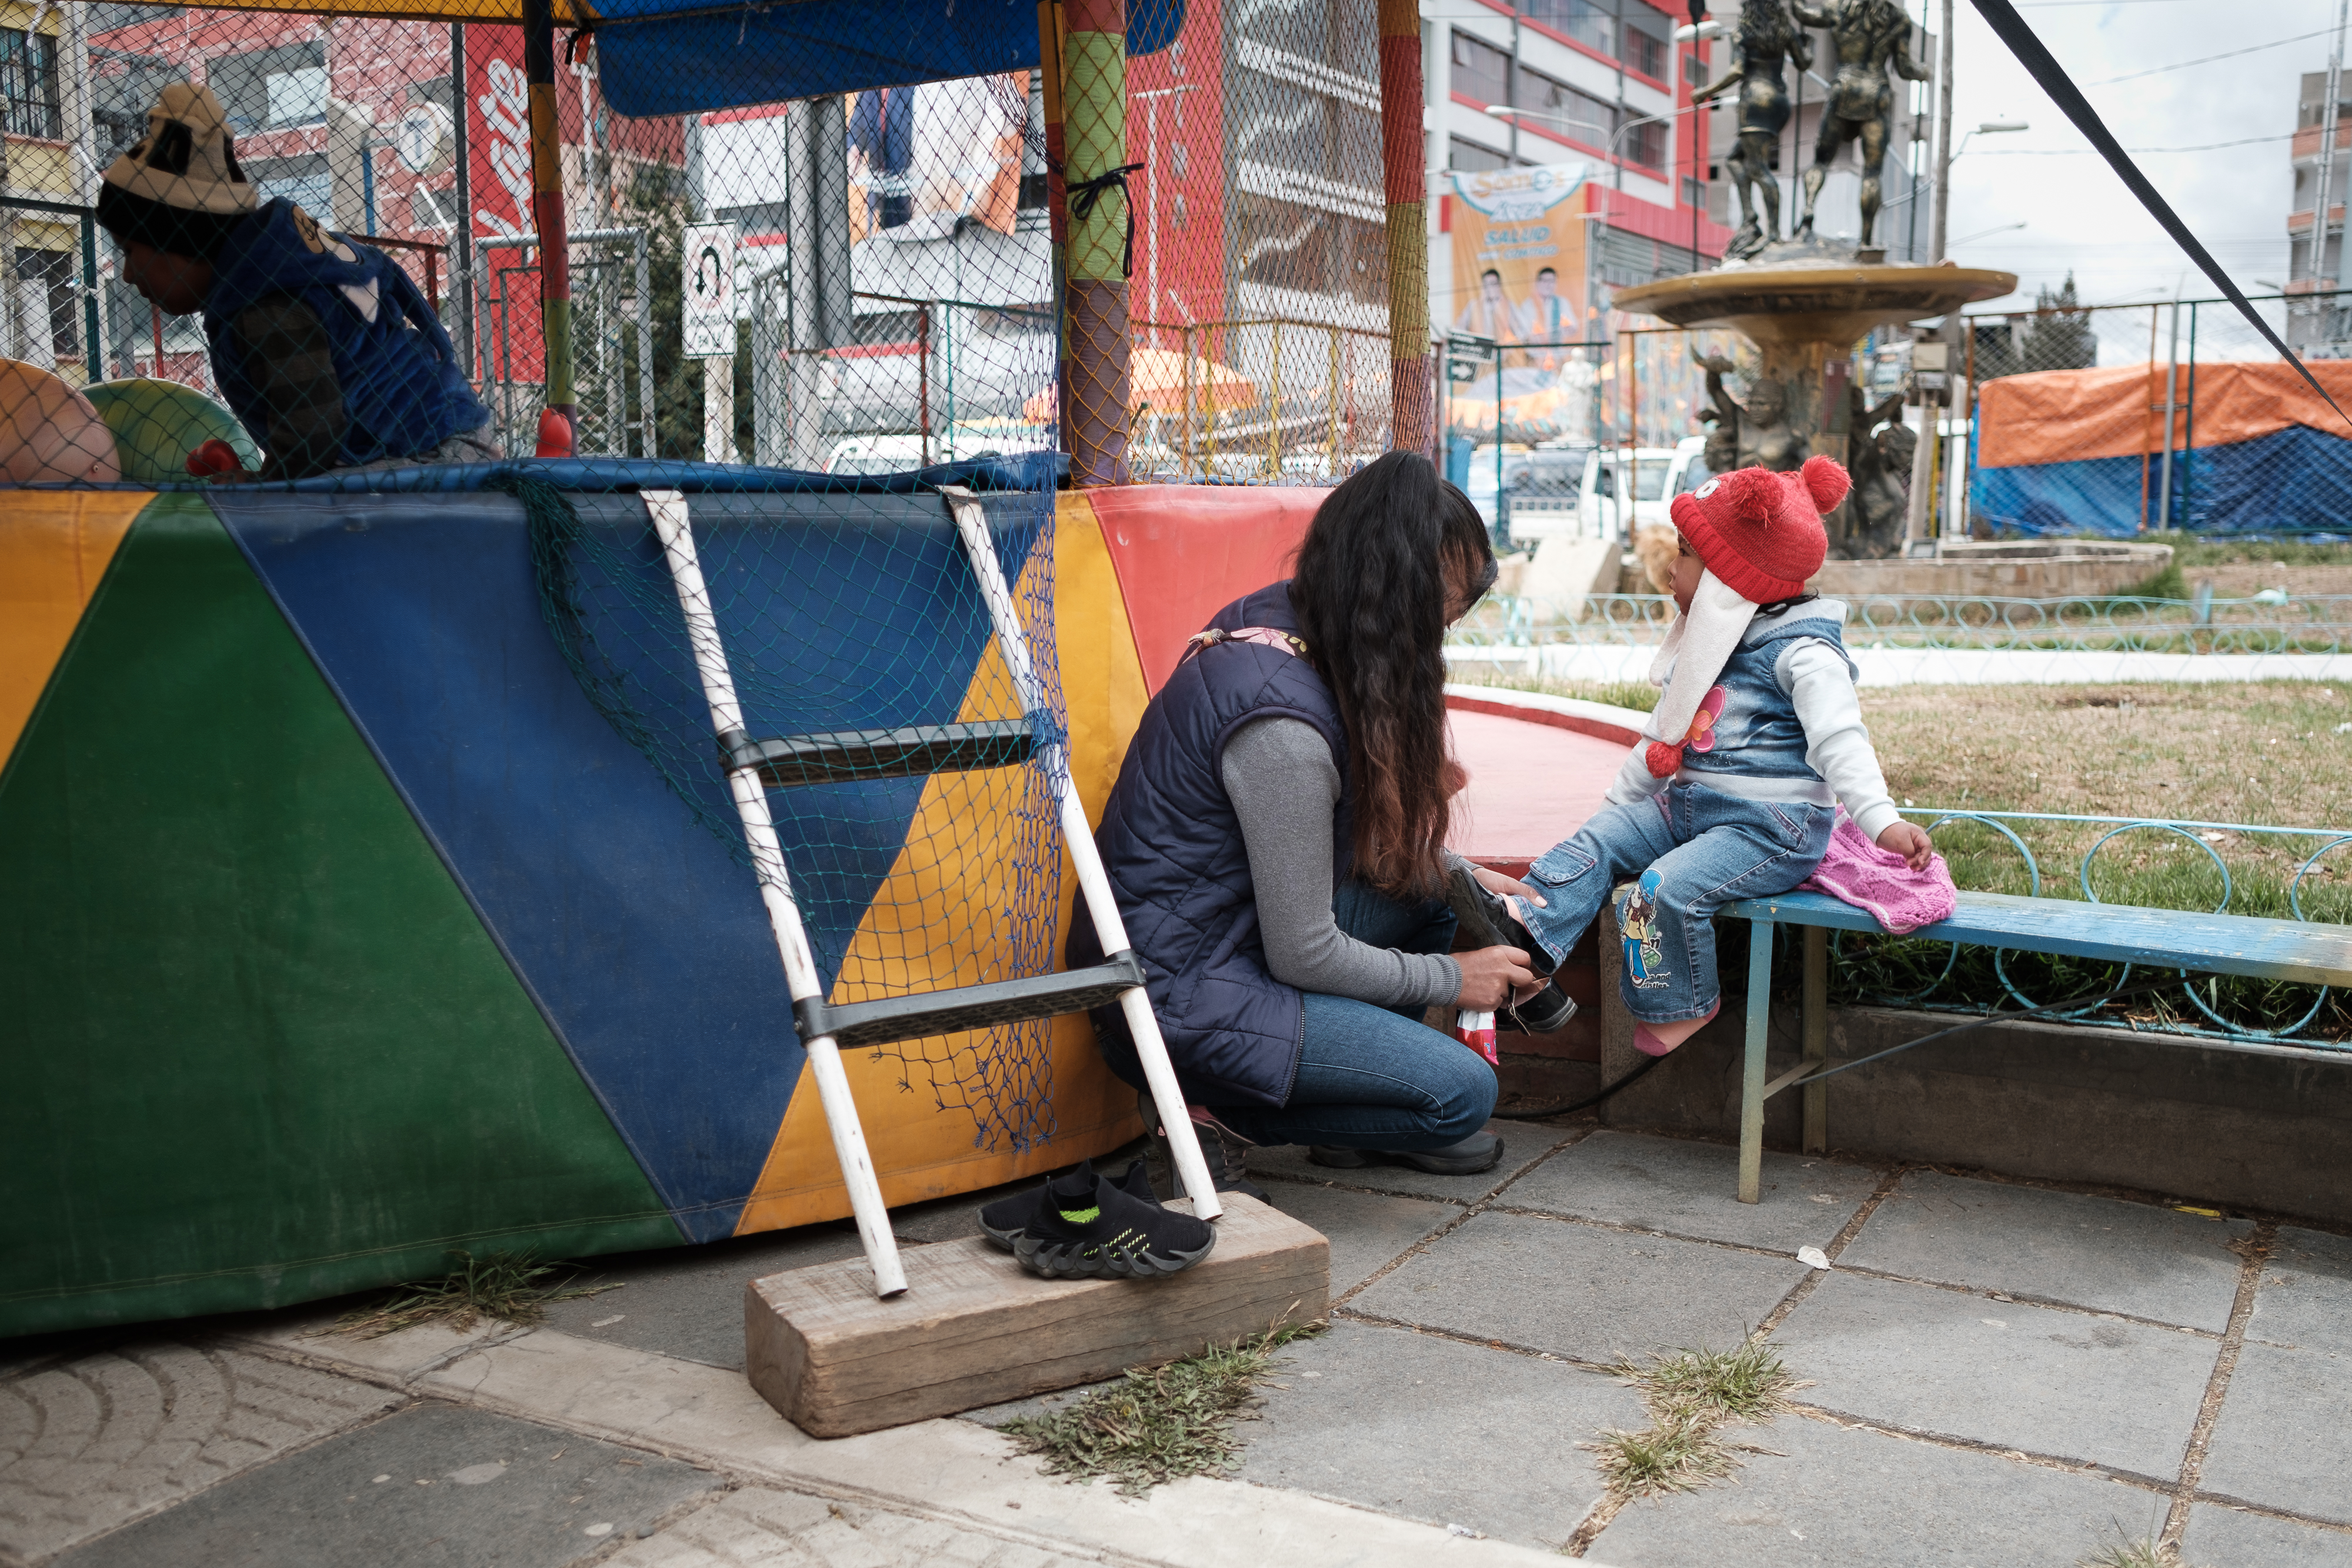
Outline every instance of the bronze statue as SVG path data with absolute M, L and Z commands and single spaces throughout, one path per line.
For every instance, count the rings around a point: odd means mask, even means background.
M 1852 481 L 1845 536 L 1837 553 L 1845 559 L 1881 559 L 1896 553 L 1902 544 L 1907 510 L 1912 460 L 1917 437 L 1902 421 L 1903 394 L 1898 391 L 1876 406 L 1871 406 L 1858 382 L 1849 385 L 1849 470 Z
M 1806 26 L 1828 29 L 1838 64 L 1822 114 L 1814 162 L 1803 174 L 1804 204 L 1798 233 L 1811 235 L 1815 204 L 1830 167 L 1848 141 L 1859 139 L 1858 157 L 1862 169 L 1860 246 L 1870 248 L 1881 204 L 1881 171 L 1892 128 L 1893 89 L 1885 73 L 1889 62 L 1904 80 L 1927 80 L 1929 69 L 1912 61 L 1909 53 L 1910 21 L 1893 0 L 1790 0 L 1796 19 Z
M 1725 253 L 1731 259 L 1748 257 L 1780 236 L 1780 189 L 1773 174 L 1780 132 L 1790 114 L 1790 99 L 1783 76 L 1783 59 L 1793 59 L 1801 72 L 1812 65 L 1810 43 L 1790 18 L 1780 0 L 1750 0 L 1743 5 L 1733 41 L 1729 71 L 1696 95 L 1695 101 L 1711 100 L 1737 84 L 1739 89 L 1738 141 L 1725 163 L 1740 198 L 1743 222 Z M 1760 193 L 1766 216 L 1759 225 L 1755 203 Z
M 1720 474 L 1732 468 L 1758 466 L 1782 472 L 1797 470 L 1810 455 L 1810 440 L 1790 423 L 1785 390 L 1777 382 L 1759 378 L 1744 405 L 1731 398 L 1721 378 L 1736 369 L 1728 358 L 1698 354 L 1695 350 L 1693 359 L 1706 371 L 1706 387 L 1714 406 L 1710 416 L 1715 426 L 1708 438 L 1706 459 L 1710 471 Z M 1719 466 L 1717 458 L 1727 452 L 1732 460 Z

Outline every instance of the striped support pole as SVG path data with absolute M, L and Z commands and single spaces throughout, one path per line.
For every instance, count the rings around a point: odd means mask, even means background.
M 1416 0 L 1379 0 L 1378 16 L 1383 168 L 1385 187 L 1391 368 L 1392 448 L 1434 455 L 1433 363 L 1431 343 L 1421 26 Z
M 1066 316 L 1069 359 L 1067 434 L 1074 486 L 1123 485 L 1127 479 L 1129 355 L 1127 272 L 1129 209 L 1125 190 L 1115 184 L 1070 200 Z M 1068 187 L 1076 191 L 1126 163 L 1125 0 L 1067 0 L 1063 94 Z
M 1040 36 L 1043 116 L 1046 150 L 1046 172 L 1052 276 L 1056 300 L 1066 298 L 1069 232 L 1065 165 L 1066 144 L 1064 123 L 1065 17 L 1061 0 L 1040 0 L 1037 9 Z M 1069 451 L 1070 337 L 1066 315 L 1056 320 L 1056 440 L 1060 451 Z
M 576 431 L 577 423 L 567 236 L 555 78 L 555 46 L 551 0 L 523 0 L 524 48 L 533 180 L 533 222 L 539 242 L 546 404 Z

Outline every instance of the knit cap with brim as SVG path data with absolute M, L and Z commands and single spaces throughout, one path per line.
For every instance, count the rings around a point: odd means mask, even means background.
M 222 106 L 209 88 L 181 82 L 168 85 L 149 112 L 147 135 L 112 162 L 103 174 L 96 206 L 96 220 L 121 242 L 140 242 L 167 254 L 213 259 L 238 226 L 259 206 L 258 194 L 238 164 Z
M 1753 603 L 1769 603 L 1802 594 L 1805 581 L 1820 570 L 1827 551 L 1822 516 L 1842 502 L 1851 486 L 1847 471 L 1829 457 L 1816 455 L 1792 474 L 1749 467 L 1727 474 L 1673 500 L 1669 513 L 1675 527 L 1711 572 Z

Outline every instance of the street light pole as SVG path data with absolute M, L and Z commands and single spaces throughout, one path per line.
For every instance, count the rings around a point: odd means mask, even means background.
M 1929 260 L 1937 263 L 1945 259 L 1949 210 L 1949 168 L 1953 158 L 1952 128 L 1954 0 L 1942 0 L 1942 35 L 1938 41 L 1937 170 Z

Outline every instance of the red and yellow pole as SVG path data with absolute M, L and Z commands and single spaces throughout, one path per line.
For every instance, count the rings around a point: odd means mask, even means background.
M 1434 394 L 1430 320 L 1423 87 L 1420 18 L 1416 0 L 1378 0 L 1378 25 L 1391 359 L 1391 448 L 1434 455 Z
M 1066 172 L 1066 140 L 1065 135 L 1063 83 L 1066 21 L 1061 0 L 1041 0 L 1037 7 L 1041 50 L 1042 108 L 1046 151 L 1047 204 L 1054 298 L 1065 298 L 1067 278 L 1068 223 Z M 1056 319 L 1057 443 L 1061 452 L 1070 450 L 1070 338 L 1066 316 Z
M 533 221 L 539 243 L 546 406 L 562 416 L 566 426 L 565 455 L 570 455 L 576 418 L 571 294 L 555 69 L 554 26 L 551 0 L 523 0 L 524 50 L 533 182 Z M 543 429 L 541 446 L 549 444 Z
M 1067 31 L 1064 39 L 1062 106 L 1067 150 L 1065 195 L 1069 210 L 1066 318 L 1068 344 L 1067 436 L 1075 486 L 1118 485 L 1127 481 L 1130 339 L 1127 284 L 1131 227 L 1128 193 L 1117 173 L 1126 166 L 1126 0 L 1064 0 Z

